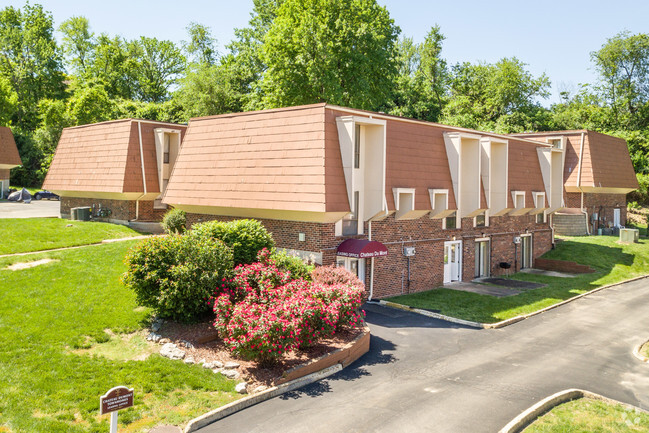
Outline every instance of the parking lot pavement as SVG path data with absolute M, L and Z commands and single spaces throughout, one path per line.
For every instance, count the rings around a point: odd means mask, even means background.
M 60 217 L 60 202 L 56 200 L 32 200 L 29 204 L 14 202 L 10 202 L 6 200 L 0 200 L 0 218 L 23 218 L 46 217 Z

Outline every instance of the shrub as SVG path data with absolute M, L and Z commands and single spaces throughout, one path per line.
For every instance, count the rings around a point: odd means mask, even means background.
M 338 285 L 338 284 L 350 286 L 359 286 L 364 287 L 364 284 L 356 275 L 344 268 L 332 265 L 327 266 L 320 266 L 315 268 L 312 272 L 312 281 L 315 283 L 319 283 L 325 285 Z
M 187 322 L 198 320 L 210 311 L 206 301 L 214 293 L 214 289 L 223 279 L 230 276 L 233 265 L 232 253 L 222 241 L 198 236 L 191 233 L 181 235 L 170 235 L 162 237 L 152 237 L 142 242 L 129 251 L 125 259 L 127 270 L 122 279 L 124 284 L 135 292 L 138 304 L 152 308 L 162 317 Z
M 280 251 L 274 248 L 269 254 L 268 260 L 270 260 L 281 270 L 290 272 L 292 279 L 303 279 L 309 281 L 311 280 L 311 273 L 314 269 L 314 265 L 308 263 L 298 256 L 290 255 L 284 251 Z M 263 261 L 263 258 L 258 257 L 259 261 Z
M 166 212 L 162 220 L 161 224 L 166 233 L 170 234 L 175 233 L 184 233 L 186 229 L 186 213 L 182 210 L 173 208 Z
M 216 317 L 214 325 L 226 344 L 238 355 L 264 363 L 272 363 L 285 352 L 314 344 L 322 337 L 333 334 L 342 326 L 358 324 L 362 318 L 358 310 L 363 301 L 363 285 L 334 285 L 314 284 L 303 279 L 292 280 L 289 272 L 282 271 L 273 263 L 267 261 L 236 267 L 234 279 L 224 281 L 212 300 Z M 266 252 L 261 252 L 262 259 Z
M 270 249 L 275 245 L 272 237 L 259 221 L 246 219 L 228 222 L 212 221 L 199 224 L 193 226 L 192 231 L 201 236 L 205 236 L 222 240 L 226 245 L 232 249 L 235 266 L 241 264 L 249 264 L 255 261 L 259 251 L 265 248 Z

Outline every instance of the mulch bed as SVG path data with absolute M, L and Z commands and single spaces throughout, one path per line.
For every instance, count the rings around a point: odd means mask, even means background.
M 273 386 L 282 376 L 287 371 L 343 347 L 363 332 L 360 328 L 343 328 L 333 336 L 322 340 L 313 346 L 284 354 L 277 363 L 271 366 L 260 366 L 255 362 L 235 357 L 218 337 L 214 328 L 210 322 L 205 322 L 194 324 L 183 324 L 165 321 L 158 333 L 165 339 L 175 343 L 186 352 L 186 357 L 192 356 L 197 363 L 204 360 L 207 362 L 220 361 L 224 363 L 231 361 L 241 364 L 238 370 L 241 374 L 241 380 L 245 380 L 251 389 L 261 385 L 268 386 Z M 191 342 L 194 348 L 183 348 L 183 341 Z

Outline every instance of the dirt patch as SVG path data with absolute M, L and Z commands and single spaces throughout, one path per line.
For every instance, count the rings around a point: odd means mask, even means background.
M 6 269 L 14 271 L 26 269 L 31 268 L 52 262 L 56 262 L 59 260 L 51 259 L 40 259 L 42 260 L 38 260 L 29 262 L 22 262 L 13 264 L 7 267 Z
M 333 336 L 322 340 L 318 343 L 308 348 L 287 353 L 275 365 L 268 367 L 261 367 L 254 362 L 239 358 L 234 356 L 217 336 L 214 328 L 211 323 L 207 322 L 197 324 L 185 325 L 166 321 L 159 332 L 161 336 L 176 344 L 197 362 L 204 360 L 207 362 L 220 361 L 224 363 L 231 361 L 241 364 L 239 369 L 244 379 L 253 387 L 260 385 L 271 386 L 281 379 L 285 372 L 343 347 L 363 332 L 362 328 L 343 328 Z M 183 347 L 183 340 L 192 343 L 194 349 L 187 349 Z

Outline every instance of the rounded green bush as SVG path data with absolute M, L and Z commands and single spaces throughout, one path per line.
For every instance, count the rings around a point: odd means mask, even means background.
M 190 233 L 182 235 L 175 234 L 150 238 L 142 242 L 129 251 L 125 259 L 127 270 L 122 279 L 123 283 L 135 292 L 138 304 L 151 308 L 162 317 L 184 322 L 189 322 L 199 320 L 210 311 L 207 301 L 223 278 L 229 277 L 233 267 L 233 258 L 231 250 L 220 240 Z
M 186 228 L 186 215 L 185 211 L 179 209 L 173 208 L 166 212 L 162 220 L 161 224 L 166 233 L 170 234 L 173 233 L 184 233 Z
M 192 232 L 199 236 L 219 239 L 232 249 L 234 262 L 235 266 L 242 264 L 249 264 L 255 262 L 259 251 L 265 248 L 270 249 L 274 246 L 274 241 L 271 235 L 258 220 L 244 219 L 226 222 L 218 221 L 210 221 L 192 226 Z
M 314 265 L 309 264 L 300 257 L 288 254 L 284 251 L 273 249 L 270 254 L 270 258 L 281 271 L 289 271 L 291 275 L 291 279 L 303 279 L 311 282 L 311 274 L 314 269 Z

